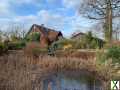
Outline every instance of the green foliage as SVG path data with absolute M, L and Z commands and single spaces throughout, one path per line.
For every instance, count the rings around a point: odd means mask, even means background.
M 97 44 L 96 40 L 93 39 L 90 44 L 90 48 L 94 49 L 98 48 L 98 44 Z
M 57 46 L 57 49 L 62 49 L 64 45 L 66 45 L 71 44 L 73 49 L 91 49 L 102 48 L 104 43 L 102 40 L 95 37 L 93 37 L 92 32 L 88 32 L 88 34 L 87 34 L 83 37 L 80 39 L 66 39 L 64 38 L 52 44 Z
M 75 47 L 73 48 L 80 49 L 91 49 L 102 48 L 104 43 L 101 39 L 94 37 L 93 38 L 92 32 L 88 32 L 88 34 L 84 35 L 86 36 L 80 39 L 81 40 L 76 40 Z
M 63 46 L 66 45 L 71 44 L 73 47 L 76 43 L 75 42 L 77 41 L 73 40 L 64 38 L 62 39 L 57 41 L 52 44 L 52 47 L 56 46 L 54 47 L 57 49 L 63 49 Z
M 93 38 L 92 32 L 90 31 L 89 31 L 86 36 L 85 38 L 87 43 L 91 43 L 91 42 Z
M 99 64 L 104 64 L 106 61 L 106 54 L 104 50 L 103 49 L 96 52 L 96 58 Z
M 120 65 L 120 47 L 114 46 L 112 47 L 107 49 L 101 52 L 97 52 L 97 58 L 100 63 L 104 63 L 110 61 L 108 60 L 112 60 L 113 65 L 114 64 L 119 63 Z
M 120 63 L 120 47 L 114 46 L 110 48 L 109 48 L 106 54 L 106 58 L 112 58 L 113 63 Z
M 101 39 L 94 37 L 93 38 L 92 32 L 89 31 L 87 35 L 86 36 L 86 40 L 87 48 L 96 49 L 97 48 L 101 48 L 103 46 L 100 46 L 104 43 L 103 42 Z
M 0 43 L 2 40 L 2 31 L 0 31 Z
M 34 32 L 30 34 L 26 37 L 27 42 L 28 41 L 34 41 L 39 42 L 40 40 L 40 33 L 36 32 Z
M 9 42 L 8 45 L 8 49 L 11 50 L 18 50 L 24 48 L 26 44 L 25 41 L 18 41 L 16 42 Z
M 11 41 L 16 42 L 14 41 L 18 41 L 22 38 L 20 38 L 15 35 L 11 35 Z
M 7 49 L 8 51 L 7 45 L 3 44 L 5 43 L 0 43 L 0 54 L 7 52 Z

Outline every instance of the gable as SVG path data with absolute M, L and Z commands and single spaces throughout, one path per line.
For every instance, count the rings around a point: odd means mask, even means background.
M 41 33 L 40 34 L 40 42 L 45 41 L 46 42 L 47 41 L 51 43 L 59 39 L 60 36 L 62 36 L 62 33 L 60 31 L 56 31 L 52 29 L 47 28 L 42 25 L 39 25 L 33 24 L 30 29 L 28 33 L 27 32 L 26 37 L 31 34 L 35 32 Z M 42 39 L 41 40 L 41 38 L 42 38 Z

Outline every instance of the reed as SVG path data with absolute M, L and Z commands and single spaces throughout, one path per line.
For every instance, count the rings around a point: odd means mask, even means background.
M 105 64 L 97 64 L 97 62 L 95 58 L 87 60 L 82 59 L 73 57 L 74 58 L 64 57 L 53 57 L 47 56 L 47 55 L 43 57 L 44 56 L 39 56 L 38 58 L 32 57 L 27 57 L 23 54 L 19 54 L 15 53 L 17 54 L 12 54 L 1 56 L 0 57 L 0 90 L 32 90 L 33 87 L 35 83 L 32 81 L 35 81 L 37 77 L 42 80 L 42 79 L 44 76 L 49 74 L 50 75 L 53 73 L 63 72 L 70 71 L 76 71 L 77 73 L 82 70 L 82 71 L 86 71 L 90 73 L 94 78 L 98 79 L 106 84 L 105 86 L 106 86 L 108 82 L 112 77 L 112 67 L 110 62 Z

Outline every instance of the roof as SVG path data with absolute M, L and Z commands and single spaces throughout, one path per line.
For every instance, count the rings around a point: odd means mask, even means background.
M 87 35 L 88 34 L 81 32 L 77 32 L 79 33 L 73 33 L 71 39 L 72 37 L 72 39 L 77 37 L 78 36 L 82 35 L 83 36 Z M 99 40 L 104 41 L 104 40 L 97 37 L 95 37 L 93 36 L 94 39 L 98 39 Z
M 47 35 L 51 32 L 55 32 L 57 34 L 62 34 L 60 31 L 56 31 L 56 30 L 45 27 L 44 24 L 39 25 L 35 24 L 33 24 L 30 29 L 26 35 L 27 36 L 33 29 L 35 27 L 39 28 L 40 32 L 42 32 L 42 34 L 49 36 Z
M 84 33 L 80 32 L 78 33 L 73 33 L 71 38 L 74 38 L 80 35 L 87 35 Z

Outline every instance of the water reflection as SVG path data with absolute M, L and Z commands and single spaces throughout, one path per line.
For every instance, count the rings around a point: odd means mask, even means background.
M 69 75 L 63 74 L 58 74 L 56 75 L 55 75 L 51 77 L 49 77 L 44 80 L 43 81 L 43 90 L 102 90 L 101 87 L 101 85 L 99 81 L 95 80 L 90 77 L 86 75 L 77 75 L 79 76 L 68 74 Z
M 61 90 L 89 90 L 88 85 L 88 81 L 83 77 L 77 78 L 79 79 L 75 78 L 63 77 L 61 79 Z

